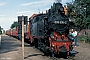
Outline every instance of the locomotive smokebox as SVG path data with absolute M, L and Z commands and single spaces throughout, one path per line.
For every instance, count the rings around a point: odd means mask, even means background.
M 50 29 L 54 29 L 53 30 L 58 32 L 61 33 L 65 32 L 68 28 L 69 30 L 68 26 L 69 28 L 69 19 L 67 17 L 63 17 L 63 16 L 59 14 L 54 14 L 56 15 L 51 16 L 49 20 L 50 26 L 49 24 Z

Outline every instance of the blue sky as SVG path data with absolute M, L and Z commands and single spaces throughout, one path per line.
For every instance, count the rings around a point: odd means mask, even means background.
M 10 28 L 10 27 L 13 22 L 18 20 L 17 17 L 20 16 L 24 15 L 29 17 L 33 14 L 35 13 L 39 13 L 39 11 L 42 12 L 43 11 L 44 12 L 50 8 L 50 7 L 53 3 L 54 2 L 56 1 L 54 0 L 0 0 L 0 26 L 6 30 Z M 65 4 L 66 2 L 70 2 L 73 0 L 62 0 L 61 4 L 62 3 Z

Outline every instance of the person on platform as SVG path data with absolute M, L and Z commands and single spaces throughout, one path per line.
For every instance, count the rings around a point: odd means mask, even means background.
M 72 39 L 74 42 L 74 46 L 78 46 L 77 37 L 77 31 L 75 30 L 73 30 L 71 34 L 72 38 Z

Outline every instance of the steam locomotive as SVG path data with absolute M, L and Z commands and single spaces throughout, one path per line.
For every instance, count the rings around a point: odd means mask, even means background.
M 69 32 L 69 19 L 64 13 L 64 9 L 61 3 L 54 3 L 48 11 L 48 12 L 40 14 L 35 14 L 29 18 L 29 23 L 25 26 L 26 30 L 25 28 L 25 34 L 24 32 L 25 36 L 26 41 L 28 39 L 31 45 L 32 45 L 39 49 L 43 50 L 43 51 L 51 56 L 54 56 L 56 54 L 65 53 L 66 57 L 67 56 L 69 55 L 71 50 L 73 49 L 72 46 L 72 42 L 69 38 L 68 36 Z M 14 36 L 19 36 L 19 35 L 17 32 L 21 29 L 17 28 L 17 29 L 13 31 L 18 31 L 16 32 L 17 34 Z M 8 34 L 9 34 L 10 36 L 10 30 L 5 33 Z
M 30 19 L 30 34 L 28 35 L 31 35 L 30 39 L 31 43 L 35 45 L 35 47 L 42 50 L 46 53 L 48 53 L 51 55 L 49 56 L 54 56 L 56 54 L 65 53 L 65 55 L 69 55 L 71 50 L 72 50 L 72 41 L 68 38 L 69 30 L 69 21 L 68 17 L 64 14 L 64 10 L 62 4 L 60 3 L 54 3 L 52 7 L 50 8 L 52 9 L 47 10 L 49 11 L 45 13 L 47 14 L 39 14 Z

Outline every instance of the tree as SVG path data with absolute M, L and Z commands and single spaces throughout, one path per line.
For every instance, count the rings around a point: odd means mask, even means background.
M 10 28 L 12 29 L 13 28 L 17 26 L 18 26 L 18 22 L 16 21 L 14 21 Z
M 68 17 L 72 18 L 73 16 L 74 9 L 73 11 L 74 8 L 74 5 L 71 3 L 67 3 L 67 7 L 68 13 Z
M 67 15 L 71 18 L 74 18 L 75 20 L 75 22 L 74 22 L 76 26 L 81 28 L 82 29 L 90 29 L 90 10 L 89 12 L 90 8 L 90 0 L 76 0 L 72 3 L 68 3 L 67 6 L 69 13 L 69 15 Z M 70 13 L 74 12 L 73 13 L 73 14 Z

